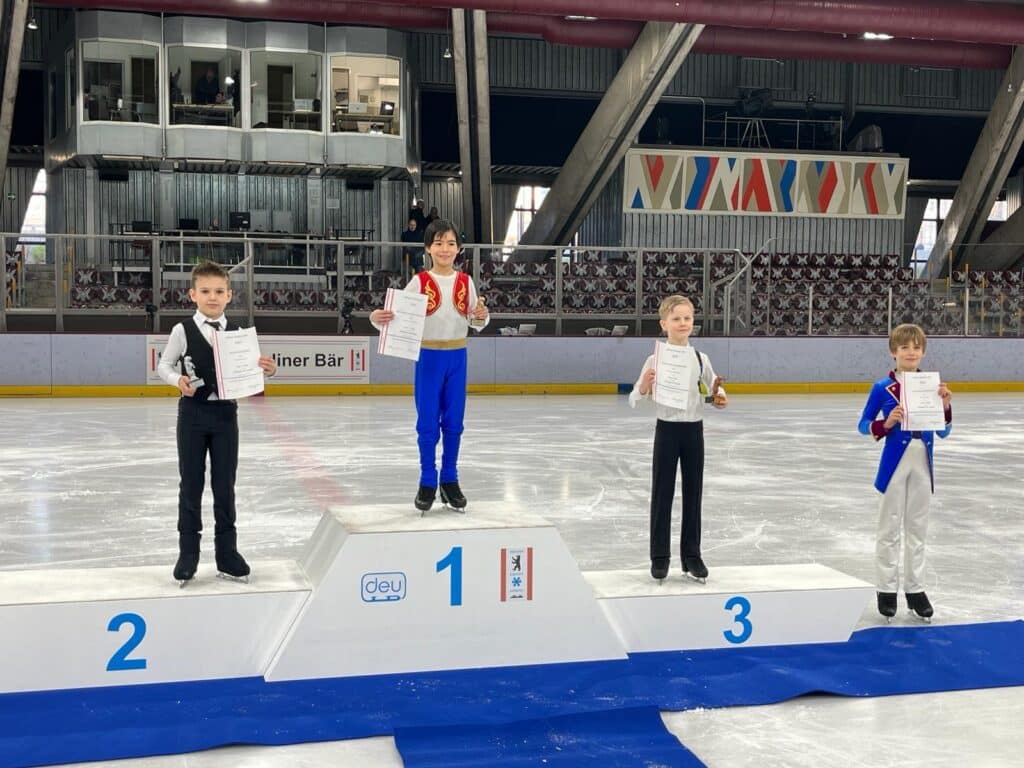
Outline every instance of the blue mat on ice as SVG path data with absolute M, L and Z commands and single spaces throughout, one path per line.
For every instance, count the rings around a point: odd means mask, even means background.
M 506 724 L 581 713 L 653 707 L 664 711 L 773 703 L 813 692 L 866 696 L 1024 685 L 1024 621 L 951 626 L 875 628 L 856 632 L 848 643 L 644 654 L 618 661 L 271 683 L 255 678 L 0 695 L 0 767 L 5 768 L 186 752 L 232 743 L 279 744 L 385 735 L 403 728 Z
M 579 766 L 600 766 L 604 768 L 703 768 L 703 763 L 696 759 L 665 727 L 656 706 L 556 716 L 498 725 L 463 725 L 438 728 L 396 728 L 395 741 L 406 768 L 466 768 L 484 766 L 500 766 L 504 768 L 575 768 Z

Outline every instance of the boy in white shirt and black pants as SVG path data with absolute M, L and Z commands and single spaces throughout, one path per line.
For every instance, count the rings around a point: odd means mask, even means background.
M 236 517 L 234 489 L 239 454 L 237 404 L 234 400 L 219 400 L 213 349 L 213 335 L 219 331 L 235 330 L 238 326 L 228 321 L 224 311 L 232 296 L 227 272 L 217 264 L 204 262 L 192 270 L 190 297 L 198 306 L 194 317 L 174 325 L 157 370 L 163 380 L 180 390 L 176 432 L 180 479 L 178 524 L 179 538 L 179 556 L 172 575 L 183 585 L 194 577 L 198 564 L 202 526 L 201 503 L 204 486 L 207 451 L 210 456 L 211 485 L 214 499 L 216 566 L 221 573 L 237 578 L 248 577 L 250 567 L 237 550 Z M 266 375 L 273 375 L 277 366 L 271 358 L 261 356 L 259 363 Z M 175 369 L 180 361 L 182 374 Z
M 667 578 L 671 556 L 671 519 L 677 464 L 682 464 L 682 517 L 680 550 L 684 574 L 701 581 L 706 579 L 708 572 L 701 556 L 701 513 L 704 455 L 702 411 L 706 393 L 710 393 L 708 400 L 717 408 L 726 408 L 727 398 L 707 356 L 694 349 L 695 360 L 686 408 L 682 409 L 658 405 L 653 457 L 650 520 L 651 539 L 650 548 L 652 578 L 659 580 Z M 673 295 L 664 299 L 659 306 L 660 324 L 669 344 L 690 349 L 688 340 L 694 325 L 694 308 L 692 302 L 683 296 Z M 640 400 L 651 397 L 655 381 L 654 354 L 647 359 L 630 396 L 630 406 L 635 407 Z

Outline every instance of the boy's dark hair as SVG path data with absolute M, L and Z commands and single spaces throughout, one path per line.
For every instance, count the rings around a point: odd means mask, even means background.
M 922 328 L 918 325 L 909 323 L 903 323 L 893 328 L 889 340 L 890 353 L 895 353 L 901 344 L 914 343 L 921 348 L 922 352 L 926 350 L 927 339 L 926 335 Z
M 218 264 L 208 261 L 197 264 L 192 270 L 191 275 L 191 285 L 194 289 L 198 279 L 205 277 L 218 277 L 222 278 L 230 284 L 230 277 L 228 272 Z
M 436 219 L 426 226 L 424 237 L 424 246 L 429 247 L 437 236 L 442 235 L 450 231 L 454 233 L 459 249 L 461 249 L 463 245 L 462 237 L 457 227 L 452 223 L 446 220 L 440 219 Z

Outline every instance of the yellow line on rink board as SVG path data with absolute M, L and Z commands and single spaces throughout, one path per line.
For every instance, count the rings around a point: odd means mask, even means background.
M 144 385 L 0 385 L 0 397 L 177 397 L 177 391 L 169 386 Z M 867 393 L 871 382 L 727 382 L 726 388 L 730 396 L 742 395 L 827 394 Z M 613 383 L 581 383 L 566 383 L 469 384 L 468 393 L 478 395 L 574 395 L 615 394 L 620 391 L 620 385 Z M 270 396 L 363 396 L 412 395 L 412 384 L 267 384 L 266 394 Z M 1024 381 L 972 381 L 968 382 L 948 382 L 953 392 L 993 393 L 1024 392 Z

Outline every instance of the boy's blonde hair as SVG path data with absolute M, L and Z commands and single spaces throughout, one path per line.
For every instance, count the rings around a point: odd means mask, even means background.
M 926 348 L 927 340 L 926 335 L 922 328 L 918 325 L 910 323 L 905 323 L 895 326 L 890 334 L 889 343 L 890 352 L 895 353 L 900 346 L 907 343 L 913 343 L 920 347 L 923 353 Z
M 224 279 L 230 288 L 230 280 L 229 273 L 222 267 L 218 264 L 208 261 L 197 264 L 192 270 L 191 275 L 191 287 L 195 289 L 198 278 L 211 277 L 218 277 Z
M 688 305 L 692 311 L 696 310 L 691 300 L 686 297 L 679 295 L 671 295 L 664 298 L 661 302 L 658 309 L 659 318 L 663 319 L 676 307 L 680 305 Z

